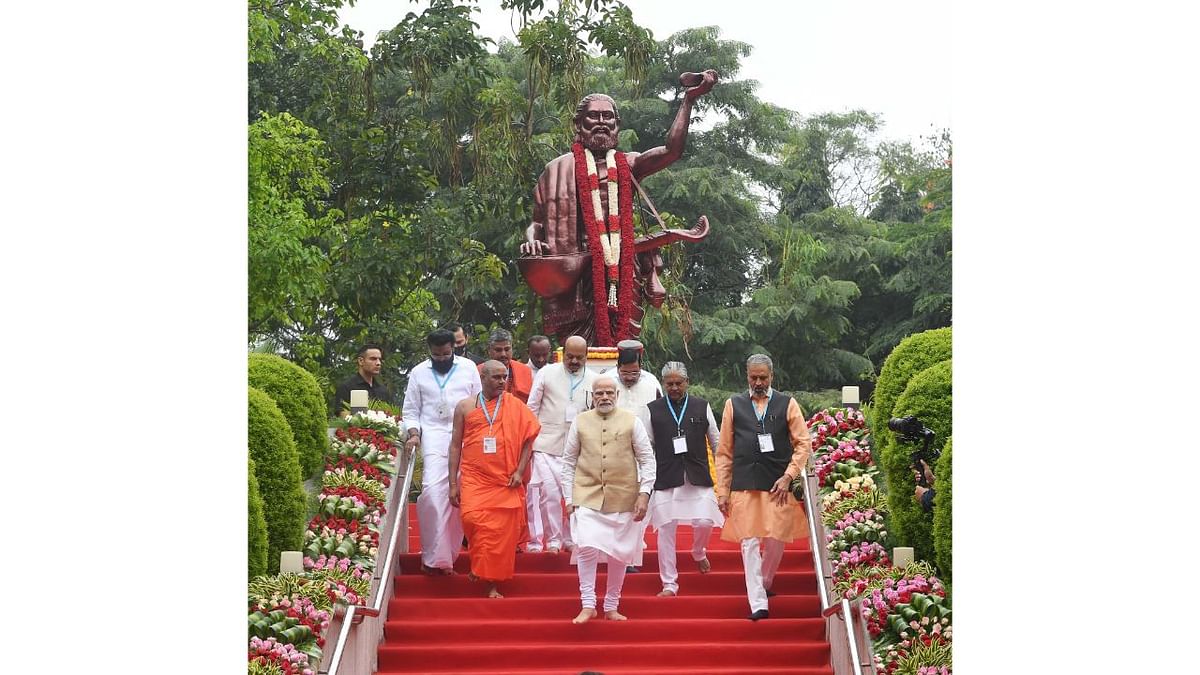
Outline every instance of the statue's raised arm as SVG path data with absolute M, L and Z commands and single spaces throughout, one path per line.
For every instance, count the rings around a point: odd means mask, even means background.
M 717 71 L 710 69 L 700 73 L 683 73 L 679 80 L 685 87 L 685 94 L 668 134 L 665 144 L 640 153 L 629 153 L 629 161 L 634 177 L 640 180 L 665 168 L 682 157 L 686 144 L 694 100 L 712 89 L 718 78 Z
M 694 99 L 711 90 L 718 78 L 714 69 L 700 73 L 685 73 L 679 78 L 686 91 L 665 143 L 642 153 L 623 153 L 615 151 L 621 120 L 615 101 L 605 94 L 590 94 L 580 101 L 574 117 L 575 139 L 571 151 L 550 161 L 538 179 L 534 194 L 533 215 L 520 248 L 519 268 L 533 290 L 543 298 L 543 317 L 545 332 L 559 336 L 560 342 L 573 333 L 585 337 L 592 346 L 615 346 L 618 341 L 638 337 L 645 300 L 658 307 L 664 298 L 656 274 L 662 263 L 655 246 L 646 247 L 646 240 L 635 242 L 632 222 L 634 181 L 660 171 L 679 159 L 684 152 Z M 702 232 L 694 241 L 708 234 L 706 221 Z

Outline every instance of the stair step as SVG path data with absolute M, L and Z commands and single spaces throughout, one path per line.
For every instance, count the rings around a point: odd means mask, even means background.
M 822 641 L 825 633 L 824 620 L 819 618 L 773 618 L 753 623 L 743 618 L 662 618 L 655 621 L 652 632 L 659 635 L 678 635 L 693 634 L 712 641 L 717 635 L 722 643 L 753 639 Z M 469 624 L 471 632 L 494 642 L 520 642 L 536 635 L 539 641 L 573 640 L 579 636 L 579 627 L 566 618 L 556 617 L 552 619 L 480 619 Z M 453 620 L 412 619 L 390 620 L 385 623 L 385 639 L 389 641 L 429 644 L 461 644 L 463 623 Z M 597 619 L 589 622 L 587 636 L 591 639 L 610 642 L 630 641 L 635 642 L 646 637 L 647 629 L 644 621 L 610 621 Z
M 578 671 L 593 670 L 604 672 L 614 668 L 655 668 L 668 658 L 671 666 L 702 666 L 710 668 L 753 667 L 753 673 L 761 666 L 822 666 L 829 662 L 828 644 L 773 640 L 754 640 L 752 653 L 748 651 L 747 642 L 713 643 L 692 642 L 682 645 L 678 642 L 648 642 L 592 641 L 588 631 L 591 625 L 576 625 L 577 634 L 569 645 L 559 642 L 493 643 L 461 643 L 451 650 L 442 645 L 398 644 L 386 643 L 379 648 L 378 669 L 403 668 L 405 663 L 423 663 L 422 669 L 431 672 L 462 672 L 466 669 L 486 668 L 488 673 L 501 669 L 518 669 L 537 661 Z

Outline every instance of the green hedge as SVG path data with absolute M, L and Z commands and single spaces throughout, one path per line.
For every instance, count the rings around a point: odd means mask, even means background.
M 924 510 L 914 498 L 915 482 L 909 456 L 920 445 L 898 443 L 895 435 L 885 427 L 884 431 L 875 438 L 887 487 L 889 508 L 889 529 L 900 546 L 912 546 L 917 559 L 933 561 L 932 515 Z M 952 361 L 948 359 L 915 374 L 893 408 L 892 415 L 898 417 L 913 415 L 936 433 L 933 448 L 940 447 L 952 432 Z
M 256 477 L 254 460 L 248 458 L 248 579 L 267 573 L 268 549 L 267 528 L 263 510 L 263 502 Z
M 260 390 L 248 387 L 248 454 L 255 464 L 255 474 L 263 501 L 263 512 L 268 532 L 268 573 L 278 572 L 280 551 L 301 550 L 305 525 L 305 496 L 296 448 L 286 419 L 272 398 Z
M 933 533 L 935 556 L 935 562 L 939 570 L 939 578 L 948 583 L 952 578 L 952 442 L 948 437 L 935 470 L 935 490 L 933 524 Z
M 890 418 L 900 416 L 892 414 L 895 404 L 913 376 L 928 367 L 952 357 L 952 337 L 951 328 L 947 327 L 927 331 L 909 336 L 900 342 L 886 358 L 872 396 L 871 409 L 872 414 L 868 421 L 873 437 L 878 438 L 888 432 L 887 423 Z M 874 459 L 879 463 L 879 455 L 875 454 Z
M 301 471 L 304 478 L 312 478 L 323 467 L 324 457 L 328 447 L 327 428 L 328 413 L 321 386 L 313 375 L 299 366 L 274 354 L 250 353 L 248 367 L 249 385 L 266 392 L 276 403 L 288 422 L 298 451 Z

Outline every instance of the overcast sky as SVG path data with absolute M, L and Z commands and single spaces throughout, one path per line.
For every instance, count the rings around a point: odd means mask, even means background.
M 650 29 L 659 41 L 684 28 L 718 25 L 723 39 L 742 41 L 754 47 L 750 56 L 744 59 L 739 79 L 757 79 L 759 98 L 806 115 L 862 108 L 883 115 L 883 138 L 916 141 L 950 125 L 951 14 L 949 0 L 740 0 L 626 0 L 636 23 Z M 364 43 L 368 50 L 378 32 L 392 28 L 409 12 L 421 12 L 428 3 L 403 0 L 358 0 L 354 7 L 344 7 L 340 15 L 347 24 L 364 33 Z M 513 40 L 517 19 L 500 8 L 500 0 L 481 0 L 476 18 L 480 34 L 498 41 L 502 36 Z

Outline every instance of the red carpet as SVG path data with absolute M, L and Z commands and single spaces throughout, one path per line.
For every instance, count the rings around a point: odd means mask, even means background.
M 505 599 L 484 599 L 484 584 L 468 582 L 469 562 L 465 550 L 458 560 L 454 577 L 430 577 L 420 573 L 419 553 L 402 554 L 393 598 L 389 602 L 384 642 L 378 650 L 379 673 L 488 673 L 492 675 L 549 674 L 575 675 L 589 670 L 611 675 L 670 675 L 686 673 L 790 673 L 804 675 L 832 675 L 807 538 L 788 545 L 772 590 L 779 594 L 770 599 L 770 618 L 755 623 L 745 618 L 749 611 L 739 549 L 733 544 L 719 540 L 716 529 L 709 543 L 710 574 L 700 575 L 690 557 L 691 527 L 679 526 L 679 596 L 670 598 L 654 597 L 661 589 L 654 532 L 647 532 L 648 547 L 641 572 L 626 575 L 620 606 L 625 622 L 604 621 L 602 614 L 582 626 L 570 623 L 581 607 L 575 567 L 569 563 L 569 554 L 518 553 L 515 578 L 498 586 Z M 410 505 L 410 551 L 420 551 L 415 509 Z M 602 602 L 605 572 L 601 564 L 596 586 Z

